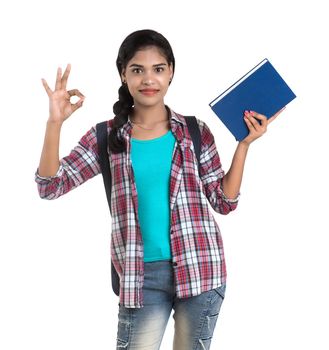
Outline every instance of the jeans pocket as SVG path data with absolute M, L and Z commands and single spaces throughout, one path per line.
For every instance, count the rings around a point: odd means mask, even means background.
M 225 297 L 226 285 L 224 284 L 214 289 L 216 293 L 220 295 L 223 300 Z

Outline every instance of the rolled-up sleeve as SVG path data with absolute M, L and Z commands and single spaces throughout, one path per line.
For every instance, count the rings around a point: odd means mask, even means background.
M 216 146 L 214 137 L 206 123 L 198 119 L 201 135 L 201 144 L 200 167 L 201 179 L 206 197 L 214 210 L 217 212 L 225 215 L 236 209 L 240 197 L 240 193 L 236 198 L 227 198 L 223 192 L 222 181 L 225 173 L 222 167 L 219 155 Z
M 44 199 L 55 199 L 75 188 L 100 173 L 100 169 L 96 133 L 94 126 L 81 138 L 76 147 L 72 149 L 69 155 L 61 159 L 59 168 L 55 176 L 45 177 L 40 176 L 37 169 L 35 175 L 35 179 L 40 197 Z

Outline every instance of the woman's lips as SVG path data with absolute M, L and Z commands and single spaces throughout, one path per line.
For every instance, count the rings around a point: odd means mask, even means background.
M 140 90 L 140 91 L 143 95 L 152 96 L 156 94 L 156 92 L 157 94 L 159 90 L 151 89 L 142 89 L 144 90 Z

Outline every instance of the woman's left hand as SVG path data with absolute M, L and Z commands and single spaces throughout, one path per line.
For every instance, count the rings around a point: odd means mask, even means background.
M 255 140 L 260 137 L 267 131 L 267 126 L 286 108 L 284 107 L 279 111 L 271 117 L 269 119 L 265 116 L 256 112 L 252 111 L 245 111 L 244 115 L 244 119 L 246 123 L 249 130 L 249 135 L 244 139 L 241 142 L 249 145 L 250 144 Z

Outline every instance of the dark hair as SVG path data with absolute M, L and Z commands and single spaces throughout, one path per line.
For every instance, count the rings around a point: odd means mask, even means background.
M 137 51 L 150 46 L 155 46 L 161 51 L 169 64 L 171 64 L 174 72 L 175 66 L 175 61 L 172 49 L 167 39 L 161 34 L 153 30 L 140 30 L 134 32 L 127 36 L 120 46 L 116 63 L 120 76 L 122 72 L 126 67 L 128 63 L 133 57 Z M 128 121 L 128 116 L 131 112 L 134 104 L 133 98 L 129 92 L 127 84 L 122 83 L 118 91 L 119 95 L 119 99 L 113 106 L 113 111 L 115 115 L 114 122 L 109 135 L 109 149 L 114 153 L 120 153 L 126 150 L 125 140 L 119 134 L 118 129 Z

